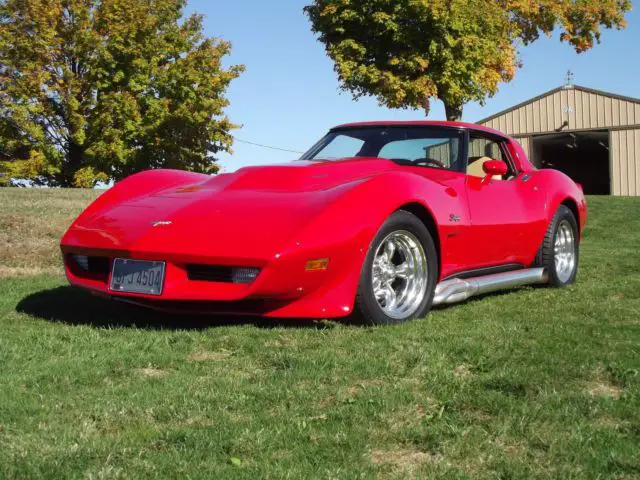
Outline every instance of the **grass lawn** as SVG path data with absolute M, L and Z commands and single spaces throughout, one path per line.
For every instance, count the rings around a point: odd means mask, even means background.
M 109 303 L 68 287 L 58 263 L 57 242 L 65 227 L 96 193 L 91 191 L 0 189 L 0 478 L 391 478 L 640 478 L 640 198 L 589 198 L 590 218 L 584 239 L 578 283 L 566 289 L 524 288 L 433 311 L 425 320 L 389 328 L 362 328 L 329 322 L 279 324 L 167 316 Z

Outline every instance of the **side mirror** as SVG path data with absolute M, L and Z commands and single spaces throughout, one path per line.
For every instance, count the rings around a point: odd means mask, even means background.
M 495 176 L 499 176 L 501 177 L 507 174 L 508 170 L 508 166 L 505 162 L 498 160 L 490 160 L 483 163 L 483 170 L 486 175 L 491 177 Z

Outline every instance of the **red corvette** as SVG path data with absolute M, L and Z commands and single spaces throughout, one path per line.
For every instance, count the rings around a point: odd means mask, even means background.
M 73 223 L 60 242 L 70 283 L 115 299 L 169 311 L 255 314 L 273 317 L 334 318 L 355 315 L 373 324 L 393 323 L 425 316 L 432 305 L 462 301 L 473 295 L 521 285 L 538 283 L 561 287 L 573 282 L 577 274 L 580 240 L 588 212 L 581 188 L 559 171 L 534 169 L 517 142 L 493 130 L 470 124 L 443 122 L 389 122 L 349 124 L 334 128 L 297 161 L 283 165 L 244 168 L 235 173 L 213 176 L 169 170 L 148 171 L 127 178 L 98 198 Z

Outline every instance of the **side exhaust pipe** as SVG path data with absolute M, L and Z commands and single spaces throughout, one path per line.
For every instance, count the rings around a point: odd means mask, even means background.
M 542 268 L 533 268 L 495 274 L 466 279 L 453 278 L 442 282 L 436 286 L 433 303 L 434 305 L 458 303 L 467 299 L 473 296 L 505 289 L 526 285 L 546 283 L 548 279 L 547 272 Z

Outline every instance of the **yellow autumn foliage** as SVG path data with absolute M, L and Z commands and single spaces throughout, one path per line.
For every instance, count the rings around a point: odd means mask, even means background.
M 381 104 L 391 108 L 428 108 L 430 99 L 435 98 L 444 101 L 449 120 L 460 119 L 463 104 L 472 101 L 484 102 L 487 97 L 495 94 L 500 83 L 511 81 L 520 65 L 518 47 L 535 41 L 542 35 L 550 35 L 557 27 L 561 32 L 561 40 L 572 45 L 577 52 L 583 52 L 599 41 L 602 28 L 625 28 L 624 14 L 632 8 L 630 0 L 373 0 L 315 0 L 304 9 L 334 65 L 342 88 L 357 98 L 367 94 L 376 97 Z

